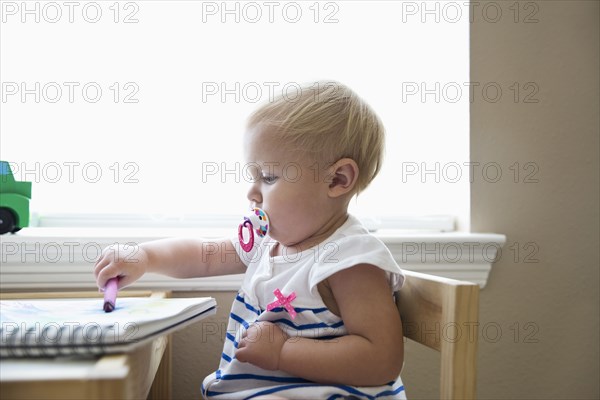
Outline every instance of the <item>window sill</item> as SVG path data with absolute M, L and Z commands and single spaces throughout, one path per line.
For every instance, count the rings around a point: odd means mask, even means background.
M 193 237 L 214 238 L 232 236 L 231 230 L 221 229 L 171 228 L 70 228 L 26 228 L 16 234 L 0 236 L 1 255 L 0 276 L 0 291 L 87 289 L 95 288 L 92 269 L 100 250 L 113 243 L 138 243 L 168 237 Z M 444 232 L 427 233 L 392 230 L 380 230 L 373 234 L 385 243 L 400 266 L 404 269 L 450 278 L 474 282 L 485 287 L 493 263 L 499 259 L 506 237 L 499 234 Z M 148 273 L 134 285 L 136 289 L 224 291 L 238 290 L 242 282 L 242 275 L 235 275 L 190 279 L 176 279 Z

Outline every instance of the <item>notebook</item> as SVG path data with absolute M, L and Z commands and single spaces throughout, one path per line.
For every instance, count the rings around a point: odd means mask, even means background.
M 105 313 L 102 308 L 103 302 L 99 299 L 66 299 L 4 300 L 0 301 L 0 357 L 52 357 L 78 355 L 96 355 L 129 351 L 160 335 L 173 332 L 216 312 L 216 301 L 212 298 L 166 298 L 138 297 L 136 298 L 118 298 L 114 312 Z

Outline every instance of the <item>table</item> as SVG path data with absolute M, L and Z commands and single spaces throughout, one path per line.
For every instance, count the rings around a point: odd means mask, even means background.
M 168 336 L 162 336 L 130 353 L 103 356 L 98 358 L 32 359 L 10 359 L 0 361 L 0 396 L 3 400 L 16 399 L 62 399 L 66 400 L 97 399 L 171 399 L 170 345 Z
M 128 353 L 106 355 L 98 357 L 82 357 L 47 359 L 0 359 L 0 396 L 1 400 L 18 399 L 55 399 L 68 400 L 97 399 L 171 399 L 171 344 L 169 335 L 162 335 Z M 97 297 L 99 293 L 81 292 L 66 292 L 62 293 L 0 293 L 2 299 L 34 298 Z M 124 292 L 119 295 L 126 297 L 136 296 L 169 297 L 169 292 Z

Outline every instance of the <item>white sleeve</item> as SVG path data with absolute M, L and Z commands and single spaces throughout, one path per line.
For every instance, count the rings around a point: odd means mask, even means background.
M 318 283 L 326 279 L 336 273 L 343 270 L 361 264 L 370 264 L 378 267 L 387 272 L 391 290 L 396 291 L 401 288 L 404 280 L 404 276 L 401 269 L 394 259 L 391 253 L 384 243 L 377 238 L 369 234 L 363 234 L 344 237 L 338 240 L 322 244 L 319 248 L 320 252 L 318 257 L 318 261 L 311 270 L 309 277 L 309 284 L 312 292 Z

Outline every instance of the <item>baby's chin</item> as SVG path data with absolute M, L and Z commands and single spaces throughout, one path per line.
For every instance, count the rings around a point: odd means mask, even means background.
M 281 245 L 287 247 L 292 247 L 296 246 L 299 241 L 288 237 L 285 237 L 285 235 L 279 235 L 277 231 L 269 230 L 269 235 L 270 237 Z
M 309 245 L 308 243 L 304 243 L 304 241 L 302 240 L 280 240 L 272 236 L 272 237 L 279 245 L 284 247 L 287 250 L 283 250 L 287 252 L 295 253 L 301 249 L 305 250 L 309 247 L 313 247 L 315 245 L 313 244 Z
M 289 238 L 286 238 L 276 234 L 272 234 L 272 232 L 269 232 L 269 236 L 280 245 L 287 247 L 293 246 L 295 244 L 294 242 L 289 240 Z

